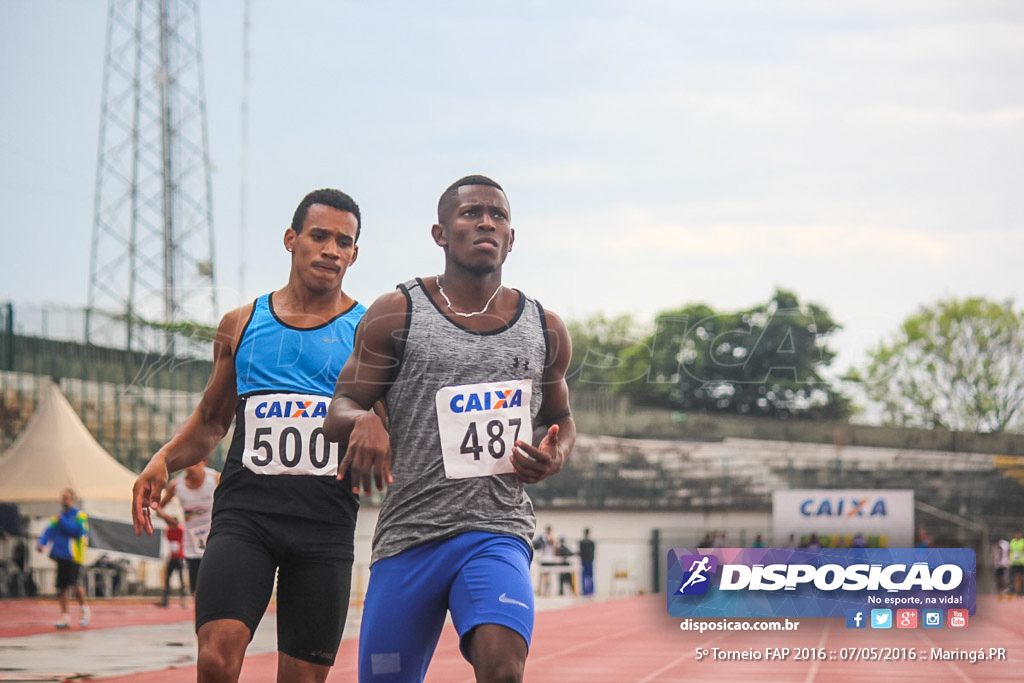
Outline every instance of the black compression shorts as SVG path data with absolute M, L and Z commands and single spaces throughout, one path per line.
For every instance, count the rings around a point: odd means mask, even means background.
M 75 587 L 79 581 L 81 565 L 71 560 L 61 560 L 56 560 L 57 567 L 55 588 L 59 591 L 69 588 Z
M 190 591 L 195 594 L 198 578 L 199 568 L 201 564 L 201 558 L 186 558 L 186 562 L 188 570 Z
M 272 594 L 277 570 L 277 621 L 278 651 L 301 660 L 322 665 L 333 665 L 347 616 L 350 594 L 354 530 L 310 521 L 223 510 L 215 516 L 199 571 L 196 595 L 196 630 L 212 620 L 227 619 L 242 621 L 254 633 L 266 609 Z

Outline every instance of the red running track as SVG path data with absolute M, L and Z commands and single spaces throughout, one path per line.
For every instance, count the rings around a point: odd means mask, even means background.
M 727 681 L 886 683 L 894 678 L 902 683 L 991 682 L 1024 680 L 1024 600 L 1000 602 L 993 596 L 979 596 L 977 610 L 966 629 L 861 630 L 847 629 L 843 619 L 804 619 L 796 632 L 734 631 L 698 633 L 680 630 L 681 619 L 667 616 L 664 596 L 656 595 L 597 601 L 537 613 L 534 641 L 524 678 L 531 683 L 621 683 Z M 460 656 L 453 628 L 446 626 L 427 677 L 428 683 L 471 683 L 473 670 Z M 143 624 L 175 615 L 144 604 L 137 611 L 129 605 L 100 603 L 93 606 L 93 628 Z M 195 666 L 92 680 L 113 683 L 187 683 L 195 680 Z M 275 681 L 276 653 L 247 656 L 241 679 L 242 683 L 261 683 Z M 338 683 L 355 681 L 357 641 L 345 640 L 328 681 Z M 992 648 L 1004 648 L 1006 660 L 988 660 L 972 663 L 966 659 L 932 660 L 933 650 L 941 650 L 962 657 L 981 648 L 987 656 Z M 0 601 L 0 654 L 4 637 L 23 634 L 10 627 L 18 612 Z M 880 657 L 891 652 L 904 657 L 913 652 L 917 658 L 912 661 L 855 660 L 853 656 L 870 656 L 873 647 Z M 710 653 L 716 647 L 720 653 L 761 654 L 761 660 L 715 659 Z M 38 620 L 39 632 L 51 632 L 53 605 L 47 603 L 45 616 Z M 790 648 L 785 659 L 764 659 L 765 650 Z M 707 650 L 710 654 L 697 661 L 698 650 Z M 0 662 L 0 681 L 6 679 Z M 797 659 L 800 648 L 807 657 Z M 824 649 L 825 659 L 815 656 Z M 739 623 L 756 620 L 732 620 Z

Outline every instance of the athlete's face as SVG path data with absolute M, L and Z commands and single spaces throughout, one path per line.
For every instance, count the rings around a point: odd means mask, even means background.
M 503 263 L 514 242 L 514 230 L 510 224 L 510 208 L 505 194 L 499 189 L 485 185 L 468 185 L 458 189 L 457 201 L 453 203 L 449 216 L 443 224 L 435 224 L 431 230 L 437 244 L 445 248 L 450 260 L 472 272 L 488 273 L 498 269 Z
M 293 255 L 293 270 L 310 289 L 319 292 L 340 289 L 346 269 L 357 259 L 358 247 L 355 242 L 358 226 L 357 218 L 350 212 L 342 211 L 320 204 L 315 204 L 309 207 L 301 233 L 296 233 L 289 227 L 285 234 L 285 246 Z

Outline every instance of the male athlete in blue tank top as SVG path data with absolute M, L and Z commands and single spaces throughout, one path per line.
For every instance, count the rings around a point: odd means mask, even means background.
M 365 491 L 388 484 L 373 541 L 373 557 L 360 630 L 359 679 L 364 682 L 399 683 L 423 681 L 448 611 L 460 636 L 461 651 L 474 668 L 477 681 L 521 681 L 532 634 L 534 607 L 529 569 L 535 518 L 524 486 L 560 472 L 575 442 L 575 427 L 569 407 L 565 373 L 572 352 L 565 323 L 523 293 L 501 285 L 501 267 L 514 241 L 508 201 L 500 185 L 481 175 L 458 180 L 442 194 L 432 235 L 445 254 L 444 274 L 410 281 L 373 302 L 357 332 L 355 351 L 342 370 L 324 427 L 328 437 L 348 446 L 342 466 Z M 387 425 L 370 408 L 382 398 L 386 406 Z
M 216 335 L 213 372 L 198 407 L 171 440 L 155 454 L 134 485 L 132 510 L 136 533 L 152 533 L 150 510 L 157 505 L 170 473 L 200 462 L 223 439 L 234 422 L 233 438 L 215 495 L 210 532 L 196 587 L 199 680 L 237 680 L 247 646 L 261 619 L 277 582 L 278 683 L 323 682 L 333 664 L 348 611 L 357 500 L 348 474 L 339 475 L 340 447 L 324 438 L 322 424 L 337 373 L 351 352 L 354 332 L 366 309 L 340 289 L 348 267 L 357 259 L 360 209 L 349 196 L 336 190 L 316 190 L 302 199 L 283 238 L 292 263 L 287 285 L 223 316 Z

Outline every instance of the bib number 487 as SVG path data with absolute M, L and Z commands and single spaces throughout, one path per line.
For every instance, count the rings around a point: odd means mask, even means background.
M 509 380 L 505 381 L 442 387 L 435 397 L 438 430 L 445 473 L 448 480 L 509 474 L 514 472 L 511 456 L 516 441 L 522 432 L 525 438 L 532 434 L 531 416 L 532 383 L 528 380 Z
M 460 449 L 461 454 L 473 456 L 474 461 L 478 461 L 485 450 L 491 458 L 500 459 L 510 452 L 515 443 L 518 439 L 522 422 L 521 418 L 511 418 L 507 420 L 494 419 L 487 422 L 484 426 L 484 434 L 478 434 L 478 422 L 470 422 L 464 435 Z M 511 440 L 506 442 L 507 434 L 511 434 Z

